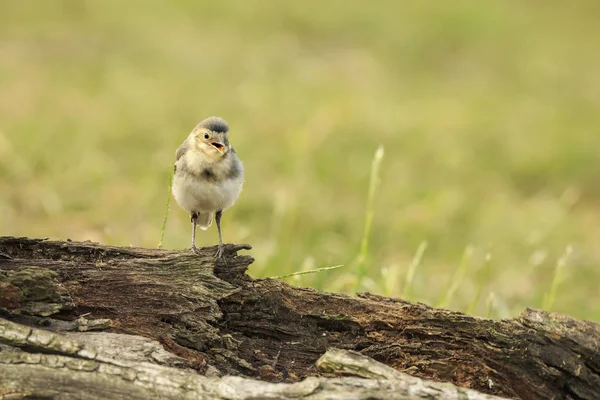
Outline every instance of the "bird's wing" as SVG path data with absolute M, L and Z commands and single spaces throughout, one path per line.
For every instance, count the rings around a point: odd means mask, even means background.
M 176 161 L 174 167 L 174 171 L 172 172 L 176 173 L 177 171 L 177 161 L 187 152 L 189 148 L 189 143 L 187 138 L 178 148 L 176 151 Z
M 189 148 L 189 143 L 187 138 L 179 147 L 176 151 L 176 161 L 177 161 L 187 152 Z

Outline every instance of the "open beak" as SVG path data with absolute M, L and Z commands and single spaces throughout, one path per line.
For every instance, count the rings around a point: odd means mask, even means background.
M 210 144 L 214 147 L 221 153 L 223 153 L 225 146 L 222 142 L 218 142 L 218 141 L 216 142 L 211 142 Z

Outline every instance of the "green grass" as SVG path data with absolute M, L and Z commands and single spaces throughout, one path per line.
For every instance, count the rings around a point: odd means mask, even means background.
M 477 286 L 476 293 L 474 297 L 470 303 L 466 311 L 469 314 L 473 314 L 477 307 L 482 294 L 483 294 L 484 289 L 488 283 L 491 269 L 491 254 L 487 253 L 484 257 L 482 271 L 479 275 Z
M 374 215 L 374 205 L 375 195 L 379 181 L 379 175 L 384 154 L 384 150 L 382 146 L 379 146 L 375 154 L 372 162 L 371 169 L 365 216 L 365 221 L 363 235 L 360 247 L 360 251 L 357 260 L 357 271 L 355 291 L 360 291 L 361 287 L 361 283 L 367 274 L 367 261 L 371 231 Z
M 172 196 L 171 191 L 172 193 L 173 177 L 173 173 L 171 173 L 169 178 L 169 182 L 167 194 L 167 198 L 164 217 L 160 232 L 160 239 L 157 247 L 162 248 L 165 233 L 169 215 Z
M 406 269 L 406 275 L 403 288 L 399 293 L 402 298 L 412 298 L 411 291 L 412 286 L 416 272 L 418 267 L 421 263 L 424 253 L 427 247 L 427 242 L 423 241 L 419 246 L 412 260 L 409 265 Z M 395 291 L 392 286 L 388 284 L 388 289 L 385 293 L 389 296 L 393 295 Z M 388 277 L 384 277 L 384 279 L 388 280 Z M 398 269 L 397 267 L 394 269 Z
M 231 138 L 246 167 L 246 186 L 238 203 L 222 217 L 225 242 L 251 242 L 256 261 L 249 271 L 255 277 L 282 276 L 329 265 L 347 265 L 343 268 L 292 277 L 295 283 L 322 289 L 352 293 L 360 279 L 360 289 L 499 318 L 516 315 L 526 307 L 545 307 L 577 317 L 600 321 L 600 193 L 598 143 L 600 91 L 600 40 L 599 7 L 596 1 L 411 2 L 284 2 L 268 1 L 88 1 L 0 1 L 0 234 L 97 241 L 112 244 L 155 247 L 160 238 L 175 150 L 197 122 L 210 114 L 225 117 L 232 127 Z M 174 204 L 164 230 L 163 248 L 188 248 L 190 240 L 189 217 Z M 367 203 L 373 153 L 381 144 L 386 149 L 371 207 Z M 357 267 L 368 209 L 373 211 L 364 262 Z M 197 245 L 216 244 L 216 229 L 198 233 Z M 460 260 L 468 245 L 473 248 L 467 271 Z M 565 266 L 556 266 L 569 244 L 573 249 Z
M 438 302 L 437 307 L 446 308 L 450 307 L 452 299 L 454 299 L 457 291 L 460 287 L 467 275 L 472 259 L 474 250 L 472 246 L 468 245 L 465 250 L 462 257 L 460 262 L 457 267 L 449 283 L 449 285 L 442 299 Z
M 279 276 L 270 277 L 270 278 L 275 279 L 283 279 L 292 277 L 296 277 L 309 274 L 318 273 L 325 271 L 337 269 L 343 267 L 343 265 L 339 265 L 335 266 L 323 267 L 311 270 L 295 272 Z
M 568 262 L 573 250 L 571 246 L 566 247 L 565 254 L 558 259 L 549 291 L 544 295 L 544 299 L 542 305 L 543 309 L 552 309 L 555 302 L 558 294 L 558 290 L 560 285 L 565 278 L 565 269 L 567 266 Z

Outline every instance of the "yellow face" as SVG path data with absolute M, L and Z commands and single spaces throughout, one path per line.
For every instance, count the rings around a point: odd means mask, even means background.
M 203 128 L 194 134 L 194 145 L 196 150 L 201 152 L 210 158 L 216 160 L 221 158 L 226 155 L 229 150 L 229 143 L 226 134 L 213 132 L 205 128 Z

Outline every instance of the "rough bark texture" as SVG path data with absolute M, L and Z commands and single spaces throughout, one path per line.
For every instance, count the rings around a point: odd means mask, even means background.
M 47 331 L 28 327 L 0 319 L 0 336 L 13 350 L 0 352 L 0 395 L 12 398 L 75 399 L 103 400 L 108 399 L 240 399 L 331 399 L 411 399 L 492 400 L 501 398 L 442 383 L 424 381 L 398 372 L 365 356 L 343 350 L 330 350 L 319 359 L 318 363 L 324 371 L 333 371 L 338 367 L 352 370 L 354 375 L 365 376 L 370 379 L 345 378 L 335 379 L 309 377 L 299 383 L 289 384 L 277 384 L 237 377 L 227 376 L 222 378 L 202 376 L 195 371 L 182 367 L 176 357 L 165 354 L 158 343 L 132 335 L 102 334 L 91 340 L 96 347 L 90 347 L 89 333 L 81 334 L 75 339 Z M 165 362 L 181 369 L 164 366 Z M 13 351 L 16 347 L 28 351 Z
M 6 237 L 0 239 L 0 314 L 12 328 L 7 331 L 37 327 L 23 339 L 15 340 L 0 327 L 0 395 L 32 392 L 39 398 L 78 398 L 59 395 L 42 377 L 56 376 L 55 382 L 70 382 L 66 387 L 89 392 L 99 382 L 110 382 L 113 398 L 241 398 L 230 387 L 262 389 L 265 398 L 418 398 L 427 396 L 427 391 L 411 392 L 410 378 L 403 374 L 391 377 L 384 366 L 365 368 L 353 365 L 351 353 L 345 353 L 344 361 L 336 361 L 334 352 L 319 360 L 329 348 L 354 350 L 414 377 L 443 382 L 503 397 L 529 399 L 600 399 L 600 327 L 596 324 L 538 310 L 528 310 L 514 320 L 494 321 L 399 300 L 364 294 L 354 297 L 298 288 L 273 280 L 253 280 L 244 274 L 253 258 L 236 252 L 250 247 L 229 245 L 228 265 L 215 265 L 215 247 L 203 249 L 198 253 L 102 246 L 91 243 L 59 242 Z M 438 394 L 427 398 L 447 398 L 433 382 L 417 382 Z M 485 398 L 477 394 L 452 388 L 458 398 Z M 65 339 L 71 341 L 77 350 L 60 348 Z M 347 397 L 326 397 L 336 391 L 346 391 Z M 357 375 L 364 378 L 332 378 L 338 374 Z M 163 387 L 150 378 L 165 375 Z M 56 339 L 43 338 L 46 331 L 55 331 Z M 19 376 L 31 376 L 26 382 L 17 382 Z M 48 393 L 36 392 L 41 385 Z

